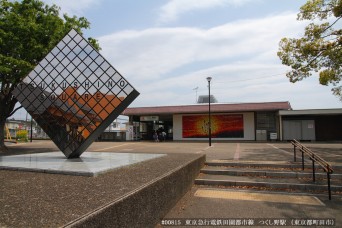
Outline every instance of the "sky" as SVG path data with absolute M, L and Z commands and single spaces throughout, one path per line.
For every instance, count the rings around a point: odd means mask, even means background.
M 102 49 L 100 53 L 140 92 L 139 96 L 129 107 L 137 107 L 196 104 L 197 95 L 208 95 L 208 86 L 207 77 L 212 77 L 211 92 L 220 103 L 236 103 L 289 101 L 293 109 L 313 109 L 342 108 L 342 102 L 332 94 L 331 87 L 319 85 L 317 74 L 294 84 L 290 82 L 285 75 L 289 68 L 283 65 L 277 55 L 279 41 L 284 37 L 298 38 L 303 35 L 306 22 L 296 20 L 300 8 L 307 0 L 147 0 L 143 1 L 129 0 L 42 0 L 48 4 L 55 4 L 61 7 L 60 12 L 87 18 L 92 27 L 84 32 L 84 36 L 97 39 Z

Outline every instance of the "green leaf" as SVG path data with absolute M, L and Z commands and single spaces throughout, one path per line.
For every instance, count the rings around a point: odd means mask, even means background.
M 282 38 L 279 44 L 279 49 L 277 53 L 283 64 L 291 67 L 291 71 L 286 74 L 289 80 L 294 83 L 300 81 L 305 78 L 312 76 L 313 72 L 319 72 L 319 82 L 323 85 L 331 85 L 335 86 L 332 90 L 334 95 L 341 96 L 341 86 L 342 72 L 341 68 L 342 62 L 342 30 L 338 27 L 341 16 L 342 0 L 308 0 L 300 9 L 297 19 L 300 20 L 311 20 L 312 22 L 306 26 L 304 35 L 300 38 Z

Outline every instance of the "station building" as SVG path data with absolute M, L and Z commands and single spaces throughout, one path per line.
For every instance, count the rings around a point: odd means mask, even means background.
M 306 110 L 292 110 L 290 103 L 286 102 L 241 103 L 228 104 L 212 103 L 210 107 L 211 134 L 214 141 L 227 141 L 231 140 L 252 141 L 289 140 L 293 139 L 313 141 L 342 141 L 342 109 Z M 152 140 L 154 132 L 167 132 L 167 140 L 186 141 L 192 140 L 199 141 L 204 141 L 208 139 L 209 119 L 209 104 L 196 104 L 194 105 L 164 106 L 150 107 L 141 107 L 127 108 L 122 114 L 129 117 L 129 140 Z

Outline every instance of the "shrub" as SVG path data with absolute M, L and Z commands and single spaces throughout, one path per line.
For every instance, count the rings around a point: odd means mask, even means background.
M 18 130 L 16 136 L 17 140 L 20 141 L 28 142 L 28 131 L 26 130 Z

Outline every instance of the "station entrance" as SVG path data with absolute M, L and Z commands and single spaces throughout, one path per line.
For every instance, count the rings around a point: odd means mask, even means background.
M 173 122 L 172 115 L 164 115 L 162 116 L 131 116 L 130 119 L 130 123 L 133 123 L 135 134 L 136 136 L 134 140 L 154 140 L 154 135 L 156 132 L 160 139 L 163 131 L 164 133 L 165 131 L 166 135 L 165 140 L 173 140 Z

